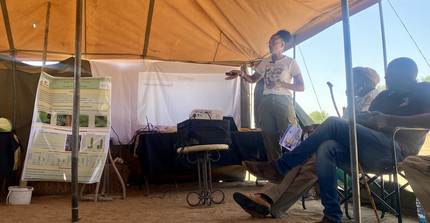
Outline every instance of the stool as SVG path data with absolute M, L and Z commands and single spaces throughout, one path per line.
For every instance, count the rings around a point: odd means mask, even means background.
M 218 189 L 213 191 L 212 187 L 211 166 L 211 162 L 217 162 L 220 158 L 220 154 L 218 159 L 211 159 L 211 151 L 218 151 L 218 155 L 220 150 L 228 150 L 229 146 L 226 144 L 210 144 L 206 145 L 200 145 L 181 147 L 177 149 L 177 153 L 187 155 L 187 161 L 191 163 L 197 163 L 198 169 L 198 174 L 199 192 L 190 192 L 187 196 L 187 203 L 192 207 L 201 206 L 205 204 L 209 206 L 213 203 L 216 204 L 220 204 L 224 201 L 225 195 L 223 191 Z M 214 200 L 214 194 L 217 192 L 221 193 L 222 199 L 219 201 Z M 188 154 L 194 154 L 198 157 L 195 161 L 190 161 Z M 197 195 L 199 201 L 194 202 L 190 199 L 193 194 Z

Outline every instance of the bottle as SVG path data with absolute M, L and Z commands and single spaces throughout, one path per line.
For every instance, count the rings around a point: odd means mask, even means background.
M 419 220 L 419 223 L 426 223 L 425 214 L 425 212 L 421 205 L 421 204 L 418 199 L 417 197 L 416 202 L 417 212 Z

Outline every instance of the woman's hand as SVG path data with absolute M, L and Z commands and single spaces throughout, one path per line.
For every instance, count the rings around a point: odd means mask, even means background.
M 228 76 L 224 79 L 227 80 L 231 80 L 243 75 L 242 71 L 238 70 L 231 70 L 231 71 L 226 73 L 226 76 Z

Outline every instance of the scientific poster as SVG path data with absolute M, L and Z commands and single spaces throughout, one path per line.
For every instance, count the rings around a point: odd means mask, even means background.
M 35 103 L 32 124 L 22 178 L 26 181 L 54 181 L 71 182 L 72 123 L 74 82 L 73 78 L 54 77 L 42 71 L 39 83 Z M 80 87 L 79 143 L 78 154 L 78 183 L 93 183 L 99 181 L 105 164 L 109 147 L 111 115 L 111 79 L 107 77 L 93 77 L 89 78 L 81 78 Z

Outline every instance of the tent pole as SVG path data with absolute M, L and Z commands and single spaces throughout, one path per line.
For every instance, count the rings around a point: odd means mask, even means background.
M 16 87 L 17 89 L 16 76 L 16 65 L 15 54 L 13 51 L 12 56 L 12 64 L 13 82 L 13 130 L 16 130 L 16 123 L 17 101 L 17 94 Z
M 12 35 L 11 30 L 8 12 L 5 0 L 0 0 L 5 27 L 9 45 L 10 52 L 12 59 L 12 64 L 13 84 L 13 130 L 17 129 L 16 128 L 16 106 L 17 108 L 16 101 L 17 100 L 16 93 L 16 65 L 15 61 L 16 49 L 15 49 Z
M 83 56 L 84 54 L 86 60 L 88 58 L 87 49 L 87 9 L 86 5 L 87 6 L 86 2 L 88 1 L 84 0 L 83 5 L 83 22 L 84 34 L 83 32 L 84 38 L 84 51 Z
M 384 68 L 384 76 L 386 75 L 387 61 L 386 45 L 385 32 L 384 24 L 383 13 L 381 0 L 378 0 L 379 11 L 381 27 L 381 31 L 382 43 L 383 50 Z
M 296 37 L 294 34 L 293 39 L 293 58 L 296 59 Z M 293 91 L 293 106 L 295 110 L 296 104 L 296 91 Z
M 49 25 L 50 19 L 50 12 L 51 4 L 48 0 L 47 7 L 46 20 L 45 25 L 44 42 L 43 54 L 42 59 L 42 70 L 43 72 L 46 65 L 47 52 L 48 42 Z
M 72 194 L 72 222 L 76 222 L 79 221 L 78 206 L 78 158 L 79 136 L 79 120 L 80 92 L 80 88 L 81 66 L 81 53 L 82 31 L 82 0 L 76 0 L 76 16 L 75 39 L 75 53 L 74 76 L 74 87 L 73 100 L 72 133 L 72 155 L 71 159 L 72 163 L 72 172 L 71 170 L 72 178 L 71 192 Z
M 349 12 L 348 0 L 341 0 L 342 6 L 343 30 L 344 42 L 345 64 L 346 76 L 347 84 L 348 113 L 349 131 L 350 152 L 351 168 L 352 186 L 353 192 L 353 202 L 354 222 L 361 222 L 360 195 L 359 187 L 358 170 L 357 146 L 356 139 L 356 130 L 354 96 L 353 98 L 354 92 L 353 86 L 354 86 L 352 75 L 352 64 L 351 41 L 350 33 Z
M 156 0 L 150 0 L 148 12 L 147 23 L 145 34 L 144 46 L 142 56 L 142 57 L 144 60 L 147 55 L 147 54 L 149 42 L 150 31 L 152 22 L 153 12 L 155 1 Z

